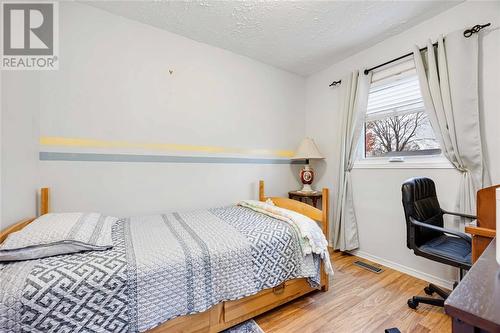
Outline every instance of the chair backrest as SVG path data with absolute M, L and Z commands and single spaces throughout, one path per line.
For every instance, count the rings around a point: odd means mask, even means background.
M 407 229 L 407 247 L 413 249 L 434 238 L 441 236 L 443 232 L 433 231 L 419 227 L 413 227 L 410 222 L 410 216 L 418 221 L 428 223 L 437 226 L 443 227 L 443 214 L 436 195 L 435 185 L 432 179 L 422 177 L 407 179 L 402 186 L 402 201 L 405 214 Z

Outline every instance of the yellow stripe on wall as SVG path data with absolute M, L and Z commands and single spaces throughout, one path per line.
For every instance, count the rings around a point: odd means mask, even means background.
M 286 150 L 250 149 L 212 146 L 177 144 L 151 143 L 134 143 L 123 141 L 111 141 L 90 139 L 59 137 L 40 137 L 40 145 L 47 146 L 61 146 L 74 147 L 97 148 L 120 148 L 153 150 L 168 151 L 193 152 L 201 153 L 222 154 L 258 155 L 261 155 L 277 157 L 290 158 L 294 155 L 294 151 Z

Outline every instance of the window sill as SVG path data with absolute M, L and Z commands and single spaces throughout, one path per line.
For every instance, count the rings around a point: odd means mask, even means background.
M 407 157 L 404 161 L 400 162 L 391 162 L 386 158 L 375 158 L 359 160 L 354 163 L 353 169 L 454 169 L 453 165 L 449 161 L 443 157 L 433 157 L 421 158 Z

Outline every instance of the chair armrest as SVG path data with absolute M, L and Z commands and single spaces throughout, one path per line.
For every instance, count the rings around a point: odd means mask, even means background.
M 465 232 L 470 234 L 474 236 L 480 236 L 493 239 L 494 238 L 496 234 L 496 230 L 474 226 L 466 226 L 465 228 Z
M 421 222 L 420 222 L 416 220 L 412 217 L 410 215 L 410 218 L 411 224 L 417 226 L 436 231 L 439 231 L 448 234 L 456 236 L 463 239 L 469 243 L 470 245 L 472 242 L 471 237 L 464 233 L 448 229 L 442 228 L 444 227 L 439 227 L 434 225 Z
M 445 214 L 457 216 L 466 218 L 471 219 L 477 219 L 477 217 L 473 215 L 462 213 L 452 212 L 446 211 L 442 209 L 442 213 Z

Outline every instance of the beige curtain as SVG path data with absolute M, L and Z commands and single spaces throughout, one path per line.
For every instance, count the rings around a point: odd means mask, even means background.
M 446 36 L 446 42 L 441 35 L 435 48 L 430 40 L 427 45 L 427 51 L 421 52 L 415 45 L 414 52 L 415 62 L 425 106 L 432 126 L 445 156 L 462 175 L 457 203 L 457 208 L 460 212 L 474 214 L 475 206 L 476 192 L 490 181 L 485 177 L 480 130 L 478 94 L 478 34 L 473 34 L 470 38 L 465 38 L 462 31 L 457 31 Z
M 356 217 L 353 200 L 351 173 L 355 159 L 358 142 L 366 113 L 369 89 L 372 74 L 365 75 L 356 70 L 347 77 L 342 79 L 342 88 L 343 102 L 342 106 L 341 143 L 340 167 L 337 198 L 338 206 L 334 218 L 334 223 L 332 236 L 334 248 L 343 251 L 355 249 L 359 247 L 358 233 Z

